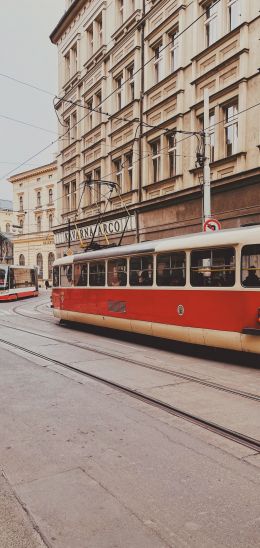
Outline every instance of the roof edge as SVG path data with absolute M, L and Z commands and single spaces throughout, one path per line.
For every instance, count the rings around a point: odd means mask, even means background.
M 83 6 L 86 2 L 86 0 L 74 0 L 61 18 L 54 29 L 51 33 L 49 37 L 52 43 L 56 44 L 60 37 L 63 31 L 65 30 L 69 23 L 78 12 Z

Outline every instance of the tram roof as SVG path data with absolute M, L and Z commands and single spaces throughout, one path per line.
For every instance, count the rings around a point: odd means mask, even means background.
M 110 247 L 95 251 L 89 251 L 61 258 L 54 262 L 55 265 L 64 264 L 69 264 L 77 262 L 82 262 L 88 260 L 102 258 L 110 258 L 142 253 L 159 253 L 168 251 L 189 250 L 197 248 L 213 247 L 217 246 L 260 243 L 260 225 L 256 226 L 227 229 L 214 232 L 202 232 L 143 242 L 117 247 Z

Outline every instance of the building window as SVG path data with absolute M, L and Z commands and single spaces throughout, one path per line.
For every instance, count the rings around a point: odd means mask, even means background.
M 238 108 L 237 104 L 233 104 L 224 108 L 224 121 L 225 135 L 225 139 L 226 157 L 236 153 L 238 148 Z
M 64 210 L 65 212 L 69 212 L 70 210 L 70 185 L 69 183 L 65 183 L 63 188 L 64 190 L 63 194 L 64 198 Z
M 53 204 L 53 189 L 50 188 L 49 191 L 49 204 Z
M 173 134 L 168 136 L 168 147 L 169 167 L 169 177 L 174 177 L 176 174 L 176 138 L 175 134 Z
M 101 201 L 101 183 L 100 185 L 101 177 L 101 172 L 100 168 L 96 168 L 94 172 L 94 177 L 95 181 L 97 181 L 95 185 L 96 197 L 96 201 L 99 202 Z
M 217 17 L 218 5 L 216 4 L 216 0 L 212 0 L 208 5 L 206 9 L 206 19 L 205 23 L 206 31 L 206 45 L 207 47 L 214 43 L 217 39 L 217 28 L 218 22 Z
M 173 72 L 177 69 L 178 63 L 178 40 L 177 42 L 178 34 L 178 29 L 174 29 L 176 30 L 174 32 L 170 34 L 171 45 L 170 46 L 170 58 L 171 68 L 171 72 Z
M 239 25 L 241 16 L 240 11 L 239 0 L 229 0 L 228 4 L 229 16 L 229 31 L 231 31 Z
M 75 210 L 76 208 L 76 181 L 72 181 L 71 184 L 71 210 Z
M 55 258 L 54 253 L 50 252 L 48 255 L 48 279 L 52 279 L 53 264 L 55 260 Z
M 100 124 L 102 121 L 101 109 L 102 97 L 102 93 L 100 89 L 95 95 L 96 112 L 96 116 L 97 124 Z
M 119 26 L 123 24 L 124 18 L 124 0 L 117 0 L 117 4 L 118 18 L 118 22 Z
M 162 78 L 162 42 L 158 43 L 151 49 L 153 49 L 154 61 L 154 69 L 155 79 L 155 83 L 158 83 Z
M 41 232 L 41 216 L 38 216 L 37 219 L 37 232 Z
M 86 174 L 86 180 L 87 198 L 87 205 L 91 205 L 93 202 L 92 183 L 93 179 L 92 174 L 91 172 Z
M 41 207 L 41 193 L 39 190 L 37 193 L 37 207 Z
M 77 57 L 77 44 L 76 44 L 72 47 L 71 51 L 71 55 L 72 75 L 74 75 L 77 71 L 77 66 L 78 62 Z
M 52 174 L 51 174 L 47 177 L 50 179 L 52 179 Z
M 43 258 L 41 253 L 38 253 L 36 258 L 36 262 L 38 269 L 38 275 L 39 279 L 43 279 Z
M 130 102 L 134 101 L 135 97 L 134 77 L 134 65 L 133 65 L 127 69 L 127 76 L 129 92 L 129 100 Z
M 113 161 L 115 174 L 115 181 L 117 184 L 120 191 L 122 188 L 122 168 L 121 159 L 117 159 Z
M 65 81 L 68 81 L 70 78 L 70 52 L 69 52 L 65 55 L 64 59 L 65 65 Z
M 22 219 L 20 219 L 19 224 L 20 228 L 20 232 L 23 233 L 23 224 L 24 224 Z
M 122 93 L 121 89 L 123 77 L 122 74 L 116 78 L 115 77 L 116 87 L 117 93 L 116 91 L 117 101 L 117 110 L 121 110 L 122 106 Z
M 97 39 L 99 47 L 101 47 L 103 43 L 103 28 L 102 15 L 102 11 L 97 18 L 96 20 L 97 28 Z
M 20 254 L 19 257 L 19 265 L 21 266 L 25 266 L 25 258 L 23 254 Z
M 8 222 L 6 225 L 6 233 L 10 233 L 10 225 Z
M 21 195 L 19 198 L 19 210 L 22 211 L 23 211 L 23 198 Z
M 92 98 L 88 100 L 86 104 L 88 111 L 86 119 L 87 125 L 87 131 L 88 131 L 92 130 L 93 126 L 93 98 Z
M 53 225 L 53 216 L 51 215 L 49 215 L 49 229 L 52 229 Z
M 210 147 L 210 162 L 214 162 L 215 152 L 215 116 L 214 112 L 209 114 L 209 126 L 208 130 Z
M 127 184 L 126 185 L 125 192 L 129 192 L 132 190 L 133 184 L 133 154 L 134 153 L 130 152 L 125 155 L 126 167 L 126 180 Z
M 89 59 L 93 54 L 94 49 L 93 44 L 93 23 L 87 30 L 87 55 Z
M 156 182 L 160 180 L 160 163 L 161 159 L 160 154 L 160 138 L 152 143 L 151 144 L 152 157 L 153 177 L 153 182 Z

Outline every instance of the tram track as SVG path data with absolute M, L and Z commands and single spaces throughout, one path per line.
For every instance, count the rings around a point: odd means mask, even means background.
M 153 407 L 185 420 L 225 438 L 237 443 L 245 446 L 256 453 L 260 453 L 260 440 L 255 439 L 244 434 L 215 423 L 193 414 L 180 409 L 170 404 L 146 394 L 138 390 L 130 388 L 126 386 L 90 372 L 85 371 L 79 368 L 43 354 L 4 339 L 0 338 L 0 342 L 14 349 L 19 350 L 31 356 L 33 356 L 43 360 L 49 363 L 66 369 L 72 372 L 101 383 Z
M 16 327 L 3 324 L 0 323 L 4 327 L 14 330 L 23 332 L 32 335 L 39 336 L 43 338 L 69 345 L 82 350 L 90 351 L 99 355 L 122 361 L 129 364 L 136 365 L 136 366 L 167 374 L 185 381 L 196 383 L 203 386 L 244 398 L 255 401 L 260 402 L 260 395 L 247 392 L 213 382 L 188 374 L 177 371 L 172 371 L 171 369 L 157 365 L 133 359 L 120 354 L 100 349 L 93 346 L 82 343 L 69 342 L 65 339 L 50 336 L 50 335 L 43 334 Z M 30 316 L 31 320 L 36 318 Z

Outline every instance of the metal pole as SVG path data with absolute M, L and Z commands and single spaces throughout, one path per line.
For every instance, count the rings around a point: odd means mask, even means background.
M 209 122 L 209 91 L 207 87 L 204 91 L 204 135 L 205 154 L 203 174 L 204 182 L 203 210 L 203 217 L 204 223 L 207 218 L 211 218 L 211 200 L 210 177 L 210 145 Z

